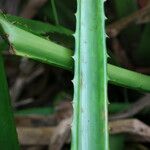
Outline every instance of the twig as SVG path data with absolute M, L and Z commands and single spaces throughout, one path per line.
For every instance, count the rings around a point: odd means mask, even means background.
M 29 1 L 25 7 L 24 8 L 20 15 L 21 16 L 25 18 L 32 18 L 36 15 L 38 11 L 47 1 L 48 0 L 29 0 Z
M 137 23 L 135 22 L 139 22 L 137 21 L 142 19 L 140 18 L 142 18 L 149 14 L 150 12 L 150 3 L 148 4 L 147 5 L 147 6 L 135 12 L 129 16 L 126 17 L 121 19 L 121 20 L 115 22 L 109 25 L 108 24 L 106 31 L 107 29 L 107 34 L 112 38 L 117 36 L 120 32 L 130 24 L 134 22 Z
M 59 124 L 63 120 L 68 119 L 71 115 L 72 117 L 72 107 L 70 102 L 66 101 L 67 102 L 63 102 L 59 104 L 59 105 L 55 107 L 56 113 L 52 115 L 48 116 L 38 115 L 33 114 L 27 115 L 16 115 L 15 118 L 16 124 L 19 126 L 24 126 L 28 127 L 35 126 L 33 127 L 48 126 L 55 126 Z
M 27 105 L 33 102 L 35 100 L 31 98 L 29 98 L 18 102 L 13 103 L 13 107 L 15 108 Z
M 49 145 L 51 138 L 51 142 L 50 147 L 52 143 L 56 143 L 53 145 L 58 146 L 57 149 L 58 150 L 60 147 L 58 145 L 54 145 L 57 144 L 61 144 L 61 147 L 63 143 L 67 141 L 63 141 L 65 140 L 69 141 L 66 138 L 70 129 L 71 118 L 69 118 L 64 120 L 56 127 L 17 127 L 18 137 L 19 135 L 19 140 L 22 145 Z M 124 133 L 128 134 L 132 137 L 131 140 L 133 140 L 133 141 L 138 139 L 138 141 L 150 142 L 150 127 L 142 122 L 136 119 L 125 119 L 127 120 L 122 120 L 114 121 L 109 123 L 109 130 L 111 134 L 117 134 Z M 136 139 L 132 138 L 136 135 Z M 63 137 L 65 134 L 65 138 Z
M 43 150 L 43 146 L 27 146 L 29 147 L 24 147 L 26 148 L 22 150 Z
M 47 116 L 30 114 L 31 115 L 16 115 L 15 117 L 15 121 L 17 125 L 17 126 L 22 127 L 38 127 L 45 126 L 43 127 L 56 126 L 58 123 L 57 116 L 55 115 Z
M 127 120 L 122 120 L 114 121 L 110 122 L 109 126 L 110 128 L 110 133 L 113 134 L 123 133 L 127 133 L 131 135 L 136 135 L 136 136 L 141 138 L 142 141 L 145 141 L 150 142 L 150 127 L 142 122 L 136 119 L 125 119 Z
M 119 42 L 120 41 L 116 38 L 115 37 L 112 41 L 112 47 L 117 60 L 118 60 L 119 64 L 123 65 L 125 68 L 130 69 L 132 70 L 134 67 L 128 57 L 125 50 L 123 48 Z
M 66 142 L 68 139 L 70 135 L 70 129 L 71 119 L 69 118 L 70 119 L 66 119 L 61 122 L 60 123 L 55 129 L 53 133 L 51 139 L 50 137 L 50 141 L 49 150 L 61 150 L 63 146 Z
M 30 127 L 32 128 L 26 127 L 18 127 L 17 129 L 19 141 L 21 145 L 48 145 L 50 140 L 50 138 L 52 135 L 55 129 L 56 128 L 50 127 L 40 127 L 36 128 Z
M 121 112 L 110 116 L 109 119 L 110 120 L 115 120 L 122 119 L 126 118 L 131 117 L 143 110 L 145 108 L 150 106 L 150 94 L 146 94 L 145 96 L 133 104 L 132 103 L 131 107 L 126 110 L 125 110 Z
M 23 90 L 25 86 L 31 82 L 36 78 L 41 75 L 44 71 L 44 68 L 42 67 L 41 66 L 36 68 L 36 70 L 33 68 L 35 68 L 35 64 L 34 63 L 29 61 L 28 59 L 24 58 L 22 60 L 21 58 L 20 69 L 20 74 L 18 78 L 17 78 L 15 83 L 14 84 L 11 88 L 10 93 L 12 100 L 13 105 L 15 105 L 15 103 L 19 97 Z M 30 73 L 33 72 L 32 74 Z M 33 71 L 34 69 L 34 73 Z
M 16 103 L 16 102 L 23 90 L 25 86 L 35 79 L 37 77 L 41 75 L 44 71 L 44 69 L 42 68 L 38 68 L 38 69 L 34 71 L 31 75 L 32 76 L 19 76 L 16 81 L 14 85 L 12 87 L 10 91 L 10 92 L 12 99 L 12 103 L 15 107 Z

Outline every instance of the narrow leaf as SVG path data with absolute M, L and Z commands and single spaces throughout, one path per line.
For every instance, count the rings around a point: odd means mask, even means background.
M 9 91 L 6 79 L 6 75 L 5 73 L 3 60 L 1 52 L 1 48 L 0 51 L 0 149 L 5 150 L 19 150 L 19 148 L 17 136 L 13 115 L 13 112 L 11 107 L 10 100 Z
M 78 8 L 76 18 L 77 16 L 77 24 L 75 36 L 76 44 L 76 49 L 74 58 L 75 62 L 75 76 L 73 81 L 74 85 L 74 100 L 73 104 L 74 110 L 72 130 L 72 150 L 108 150 L 109 145 L 108 138 L 108 129 L 107 106 L 107 78 L 106 65 L 107 67 L 106 56 L 105 33 L 104 0 L 78 0 Z

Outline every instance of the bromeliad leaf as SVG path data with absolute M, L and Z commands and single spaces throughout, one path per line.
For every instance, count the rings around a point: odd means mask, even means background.
M 42 38 L 38 36 L 24 30 L 17 27 L 11 23 L 10 23 L 1 13 L 0 18 L 1 35 L 5 37 L 9 44 L 11 48 L 13 53 L 20 56 L 24 56 L 47 63 L 64 68 L 71 70 L 73 63 L 72 59 L 70 56 L 72 55 L 72 51 L 66 48 L 48 40 Z
M 74 109 L 72 133 L 72 150 L 108 150 L 108 140 L 107 103 L 107 74 L 106 69 L 107 63 L 106 59 L 107 55 L 106 53 L 105 38 L 105 27 L 104 4 L 104 0 L 78 0 L 78 9 L 76 17 L 77 17 L 77 26 L 75 35 L 76 45 L 76 50 L 74 58 L 75 62 L 75 76 L 73 81 L 74 85 L 74 104 L 73 102 Z

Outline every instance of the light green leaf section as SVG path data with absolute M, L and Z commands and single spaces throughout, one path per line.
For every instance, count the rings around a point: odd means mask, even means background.
M 137 73 L 133 71 L 129 71 L 129 70 L 118 67 L 108 64 L 107 67 L 109 69 L 107 69 L 109 80 L 110 83 L 121 86 L 129 88 L 139 90 L 137 91 L 141 91 L 150 92 L 150 76 L 144 75 L 140 73 Z
M 106 59 L 107 55 L 106 52 L 105 37 L 105 33 L 104 28 L 105 30 L 104 1 L 102 0 L 78 0 L 78 8 L 76 16 L 77 20 L 77 24 L 75 36 L 76 44 L 75 57 L 74 55 L 75 65 L 75 76 L 73 81 L 74 85 L 74 98 L 73 105 L 74 111 L 72 127 L 72 150 L 109 150 L 108 133 L 107 102 L 107 75 L 106 68 L 107 64 Z

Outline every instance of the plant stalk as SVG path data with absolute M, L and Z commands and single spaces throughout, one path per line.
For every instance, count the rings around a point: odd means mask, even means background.
M 108 106 L 107 97 L 107 69 L 106 71 L 107 63 L 106 59 L 107 55 L 106 51 L 105 34 L 105 28 L 104 5 L 104 0 L 78 0 L 78 8 L 76 16 L 77 23 L 75 36 L 76 44 L 76 48 L 74 57 L 75 63 L 75 76 L 73 81 L 74 85 L 74 99 L 73 104 L 74 112 L 73 116 L 72 133 L 72 150 L 108 150 L 109 145 L 108 136 L 108 127 L 107 104 Z
M 52 65 L 65 69 L 72 71 L 73 69 L 73 65 L 74 63 L 72 58 L 71 58 L 73 54 L 73 51 L 69 49 L 59 45 L 53 42 L 49 41 L 31 33 L 19 28 L 12 24 L 1 14 L 0 17 L 0 27 L 1 35 L 5 37 L 9 44 L 13 54 L 20 56 L 26 57 L 46 63 Z M 136 90 L 140 90 L 146 92 L 150 92 L 150 85 L 149 87 L 150 81 L 150 76 L 149 76 L 125 69 L 109 64 L 107 64 L 107 71 L 109 83 L 110 83 L 121 86 L 130 88 Z M 100 65 L 99 68 L 100 70 Z

